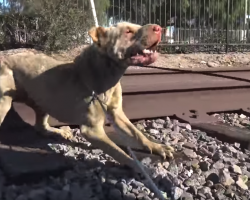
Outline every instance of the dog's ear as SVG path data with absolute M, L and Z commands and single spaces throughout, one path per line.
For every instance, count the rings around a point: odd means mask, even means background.
M 94 43 L 98 43 L 100 39 L 105 37 L 106 35 L 106 29 L 103 27 L 92 27 L 88 32 L 89 35 L 92 39 Z

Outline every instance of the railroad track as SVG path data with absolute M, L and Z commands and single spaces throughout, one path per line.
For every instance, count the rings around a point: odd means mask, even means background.
M 121 81 L 123 89 L 123 104 L 124 110 L 128 117 L 133 121 L 148 118 L 154 118 L 168 116 L 172 116 L 182 121 L 190 123 L 192 127 L 202 130 L 214 135 L 218 138 L 226 136 L 233 141 L 238 141 L 242 143 L 246 143 L 250 142 L 250 132 L 245 130 L 234 127 L 229 127 L 219 122 L 209 114 L 217 112 L 227 112 L 229 111 L 240 112 L 250 116 L 250 67 L 242 67 L 239 69 L 221 69 L 216 70 L 212 69 L 186 70 L 188 69 L 159 69 L 155 68 L 149 69 L 132 69 L 127 71 Z M 6 133 L 6 127 L 14 127 L 16 123 L 12 117 L 7 117 L 4 131 L 0 132 L 0 141 L 4 141 L 0 150 L 0 158 L 12 163 L 12 165 L 19 165 L 10 160 L 6 152 L 10 145 L 14 145 L 17 151 L 33 151 L 41 146 L 41 141 L 37 142 L 37 136 L 33 134 L 31 129 L 24 131 L 20 134 L 21 130 Z M 34 112 L 28 107 L 19 103 L 13 103 L 14 110 L 18 113 L 23 120 L 29 124 L 34 125 Z M 109 137 L 122 146 L 122 141 L 112 130 L 107 122 L 106 127 Z M 50 117 L 49 123 L 53 126 L 70 125 L 75 125 L 62 123 Z M 26 145 L 32 142 L 33 146 Z M 37 163 L 47 162 L 43 160 Z M 23 148 L 28 146 L 29 150 Z M 1 151 L 4 152 L 4 159 Z
M 231 111 L 242 112 L 250 116 L 250 68 L 246 67 L 242 67 L 239 69 L 221 69 L 217 70 L 211 69 L 187 70 L 173 69 L 159 69 L 155 68 L 149 69 L 132 69 L 127 71 L 121 81 L 123 89 L 123 104 L 124 110 L 128 117 L 133 121 L 148 118 L 153 118 L 167 116 L 172 116 L 189 123 L 194 127 L 208 131 L 220 135 L 225 135 L 234 138 L 235 131 L 224 126 L 219 124 L 215 118 L 209 115 L 210 113 Z M 14 103 L 14 107 L 24 121 L 30 124 L 34 125 L 34 112 L 28 107 L 18 103 Z M 241 141 L 250 141 L 250 135 L 243 131 L 238 132 L 237 139 Z M 50 118 L 49 122 L 52 126 L 69 125 L 75 124 L 66 124 Z M 113 137 L 111 132 L 109 137 Z

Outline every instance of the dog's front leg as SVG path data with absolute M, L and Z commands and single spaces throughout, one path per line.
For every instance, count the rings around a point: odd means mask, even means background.
M 127 165 L 136 171 L 139 172 L 140 170 L 133 159 L 128 155 L 109 138 L 106 134 L 104 130 L 103 125 L 98 125 L 97 123 L 94 125 L 81 125 L 80 128 L 81 134 L 94 146 L 101 149 L 105 153 L 111 156 L 112 157 L 121 164 Z
M 111 116 L 114 123 L 115 129 L 115 130 L 120 132 L 130 137 L 129 138 L 126 142 L 126 138 L 124 136 L 123 145 L 125 146 L 129 146 L 130 144 L 129 139 L 130 141 L 131 137 L 138 141 L 139 145 L 141 145 L 144 149 L 148 150 L 152 153 L 158 154 L 159 155 L 163 158 L 165 159 L 166 157 L 171 158 L 173 158 L 172 152 L 175 150 L 170 146 L 168 145 L 162 145 L 162 144 L 151 141 L 140 131 L 134 126 L 126 116 L 122 109 L 120 107 L 119 109 L 115 109 L 109 110 L 110 118 Z
M 168 145 L 164 145 L 150 141 L 147 137 L 132 124 L 125 114 L 122 108 L 122 91 L 120 83 L 118 83 L 113 93 L 108 108 L 107 106 L 107 111 L 110 118 L 113 122 L 114 127 L 116 131 L 120 133 L 121 137 L 124 136 L 123 139 L 123 145 L 126 146 L 130 146 L 131 142 L 131 139 L 137 140 L 138 146 L 141 146 L 146 149 L 161 156 L 165 159 L 167 157 L 172 158 L 173 156 L 172 152 L 175 150 L 172 147 Z

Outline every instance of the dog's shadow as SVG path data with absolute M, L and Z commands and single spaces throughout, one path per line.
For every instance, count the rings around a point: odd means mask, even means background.
M 71 145 L 73 146 L 78 144 L 67 141 L 62 138 L 55 138 L 43 137 L 36 133 L 33 126 L 23 121 L 17 112 L 12 107 L 8 113 L 0 129 L 0 166 L 7 177 L 9 183 L 21 184 L 25 182 L 35 182 L 50 176 L 57 176 L 61 174 L 66 170 L 71 169 L 78 164 L 82 166 L 84 165 L 86 169 L 101 167 L 107 169 L 121 168 L 112 162 L 106 162 L 105 165 L 97 159 L 79 160 L 74 159 L 73 157 L 65 156 L 52 150 L 48 145 L 50 143 L 55 143 Z M 82 149 L 90 149 L 85 144 L 81 144 Z M 111 170 L 111 173 L 116 173 L 116 170 Z M 130 174 L 128 169 L 123 169 L 126 171 Z
M 64 143 L 69 144 L 69 141 L 63 140 L 64 139 L 57 140 L 50 138 L 39 136 L 31 125 L 23 121 L 22 119 L 12 106 L 12 108 L 8 113 L 0 129 L 0 166 L 5 174 L 6 178 L 6 184 L 19 184 L 39 182 L 52 176 L 56 177 L 62 175 L 67 170 L 72 170 L 76 166 L 80 166 L 83 171 L 87 171 L 95 169 L 100 170 L 100 167 L 106 176 L 115 178 L 116 180 L 133 179 L 141 179 L 141 175 L 133 172 L 132 170 L 121 165 L 115 164 L 114 162 L 108 161 L 104 164 L 97 159 L 77 160 L 72 157 L 68 157 L 61 154 L 57 154 L 47 145 L 50 143 Z M 170 188 L 171 182 L 167 177 L 162 177 L 158 175 L 155 180 L 165 187 L 165 192 L 171 192 Z M 110 184 L 105 182 L 101 184 L 102 188 L 106 188 L 106 186 L 111 189 Z M 152 189 L 150 185 L 146 184 L 147 187 Z M 104 191 L 103 195 L 107 195 Z M 83 150 L 84 146 L 82 146 Z M 90 148 L 85 146 L 86 148 Z

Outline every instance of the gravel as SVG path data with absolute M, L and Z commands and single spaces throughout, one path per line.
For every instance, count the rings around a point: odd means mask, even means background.
M 170 144 L 178 150 L 183 151 L 187 158 L 181 161 L 165 161 L 161 163 L 151 163 L 150 159 L 146 158 L 142 161 L 143 165 L 147 167 L 150 175 L 154 182 L 166 198 L 177 200 L 248 200 L 250 195 L 250 152 L 246 150 L 242 150 L 239 143 L 229 144 L 218 140 L 209 136 L 204 132 L 193 129 L 189 124 L 179 123 L 178 120 L 172 120 L 167 117 L 164 119 L 146 120 L 135 123 L 136 127 L 145 133 L 148 137 L 166 144 Z M 78 161 L 72 170 L 65 171 L 61 176 L 54 177 L 46 176 L 38 182 L 34 183 L 25 183 L 18 185 L 5 185 L 5 175 L 0 172 L 0 199 L 5 200 L 105 200 L 133 200 L 137 199 L 148 200 L 157 200 L 156 195 L 152 191 L 146 179 L 141 175 L 136 176 L 126 168 L 118 164 L 109 156 L 105 154 L 100 149 L 85 150 L 78 147 L 72 147 L 62 144 L 48 144 L 55 152 L 62 153 L 66 156 L 72 157 Z M 226 123 L 243 126 L 249 123 L 249 118 L 234 114 L 219 114 L 215 115 Z M 76 139 L 90 146 L 91 144 L 81 137 L 78 129 L 73 129 Z
M 250 117 L 247 116 L 243 114 L 233 113 L 216 113 L 212 115 L 222 122 L 231 126 L 237 126 L 237 127 L 250 129 Z M 238 148 L 240 147 L 235 147 Z

